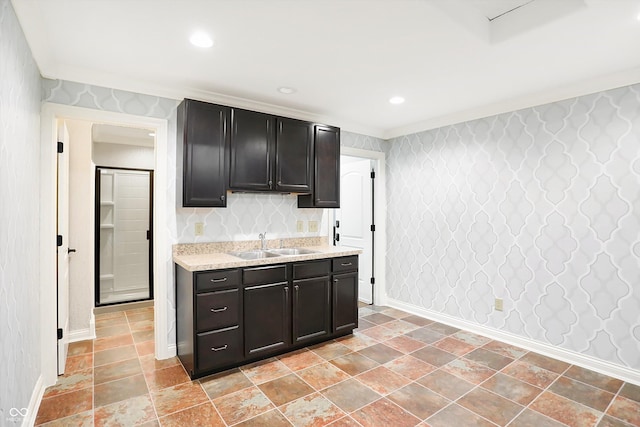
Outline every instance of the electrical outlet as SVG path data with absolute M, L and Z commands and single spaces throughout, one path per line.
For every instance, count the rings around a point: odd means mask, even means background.
M 299 219 L 296 223 L 296 231 L 300 233 L 304 232 L 304 221 L 300 220 Z
M 318 230 L 318 222 L 316 221 L 309 221 L 308 224 L 308 228 L 309 232 L 317 232 Z
M 498 311 L 503 311 L 503 299 L 499 298 L 495 298 L 495 310 Z
M 195 222 L 194 232 L 195 236 L 202 236 L 204 233 L 204 224 L 201 222 L 197 222 L 196 224 Z

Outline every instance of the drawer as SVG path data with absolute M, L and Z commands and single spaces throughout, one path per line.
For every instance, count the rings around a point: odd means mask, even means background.
M 221 270 L 202 272 L 196 273 L 196 291 L 198 292 L 222 288 L 222 287 L 237 286 L 241 284 L 241 273 L 240 269 L 234 269 L 230 270 Z
M 287 280 L 287 271 L 285 263 L 280 265 L 250 268 L 245 268 L 243 274 L 243 282 L 245 285 L 268 284 L 286 282 Z
M 196 338 L 197 348 L 197 360 L 196 362 L 197 370 L 203 371 L 236 363 L 241 360 L 243 356 L 242 336 L 241 329 L 237 326 L 205 333 L 198 334 Z
M 358 255 L 353 256 L 334 258 L 332 261 L 332 270 L 334 273 L 343 272 L 353 271 L 357 271 L 358 267 Z
M 205 331 L 213 329 L 218 329 L 239 324 L 240 314 L 240 297 L 238 288 L 223 290 L 206 293 L 201 293 L 196 295 L 196 327 L 197 331 Z
M 293 263 L 293 279 L 303 279 L 316 277 L 325 276 L 329 275 L 331 271 L 331 261 L 327 259 L 327 260 L 312 261 L 300 263 Z

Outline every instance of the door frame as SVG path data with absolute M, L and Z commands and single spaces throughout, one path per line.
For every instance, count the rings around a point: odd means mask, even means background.
M 386 154 L 382 152 L 373 151 L 341 146 L 340 155 L 358 157 L 374 161 L 376 174 L 374 190 L 375 230 L 375 237 L 373 246 L 374 252 L 374 269 L 373 274 L 376 280 L 374 288 L 373 297 L 376 305 L 386 305 L 387 300 L 386 287 L 386 220 L 387 216 L 386 201 Z M 331 231 L 333 230 L 334 210 L 327 217 L 327 223 L 328 237 L 332 242 Z
M 166 224 L 166 213 L 167 199 L 166 188 L 168 184 L 167 167 L 168 158 L 167 154 L 168 120 L 99 110 L 46 102 L 42 104 L 41 117 L 40 192 L 40 250 L 39 254 L 40 276 L 41 326 L 40 330 L 42 379 L 45 387 L 55 384 L 57 377 L 56 358 L 51 358 L 52 350 L 57 352 L 56 319 L 57 315 L 56 292 L 56 200 L 57 119 L 81 120 L 85 121 L 146 128 L 155 130 L 156 134 L 154 176 L 154 224 Z M 156 226 L 153 232 L 154 245 L 153 250 L 154 261 L 154 294 L 157 298 L 154 303 L 155 325 L 155 356 L 159 359 L 164 359 L 174 356 L 168 346 L 168 302 L 166 297 L 168 289 L 167 267 L 169 263 L 170 244 L 168 231 L 160 232 Z

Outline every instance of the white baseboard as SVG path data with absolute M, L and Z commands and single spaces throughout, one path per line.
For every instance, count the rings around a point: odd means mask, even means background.
M 89 328 L 76 330 L 74 331 L 70 331 L 68 335 L 68 342 L 71 343 L 79 341 L 96 339 L 95 329 Z
M 44 379 L 42 375 L 40 375 L 37 380 L 35 385 L 27 408 L 26 415 L 22 419 L 21 427 L 29 427 L 34 425 L 39 407 L 46 388 L 44 383 Z M 20 411 L 24 411 L 25 408 L 20 408 Z
M 572 351 L 503 331 L 470 322 L 463 319 L 432 311 L 418 306 L 393 299 L 387 297 L 385 305 L 422 317 L 465 330 L 532 351 L 575 365 L 632 383 L 640 386 L 640 371 L 636 370 Z

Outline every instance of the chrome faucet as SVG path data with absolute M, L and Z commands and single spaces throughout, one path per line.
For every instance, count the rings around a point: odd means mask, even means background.
M 259 234 L 259 238 L 261 242 L 261 250 L 266 250 L 266 231 L 264 232 Z

